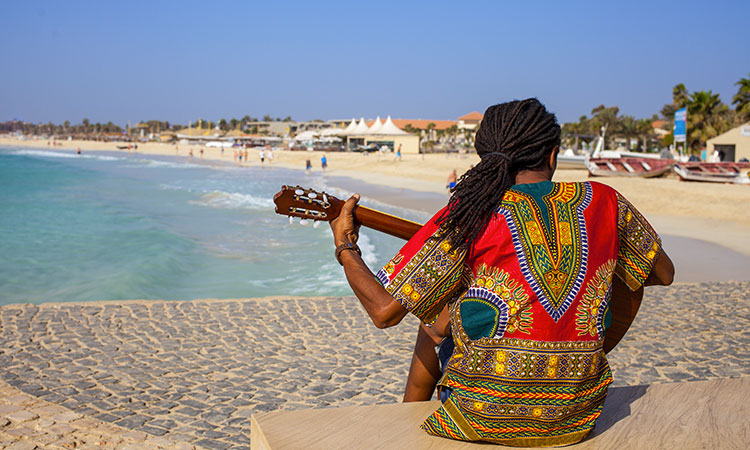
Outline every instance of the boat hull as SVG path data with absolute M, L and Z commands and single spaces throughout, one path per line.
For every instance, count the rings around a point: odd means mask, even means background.
M 591 158 L 585 162 L 590 177 L 631 177 L 650 178 L 659 177 L 671 171 L 674 164 L 672 160 L 658 160 L 650 158 Z
M 557 158 L 557 169 L 574 170 L 578 169 L 581 170 L 586 170 L 585 160 L 585 156 L 571 155 L 564 155 L 560 154 Z
M 724 183 L 750 184 L 750 178 L 748 178 L 748 172 L 750 172 L 750 163 L 718 162 L 720 163 L 693 162 L 675 164 L 674 170 L 682 181 L 690 181 Z

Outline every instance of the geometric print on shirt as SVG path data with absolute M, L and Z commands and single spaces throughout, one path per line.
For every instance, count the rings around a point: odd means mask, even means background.
M 461 315 L 467 319 L 463 324 L 471 340 L 475 340 L 481 337 L 501 338 L 506 332 L 513 333 L 517 331 L 529 334 L 532 324 L 532 310 L 529 296 L 521 282 L 512 279 L 508 273 L 501 269 L 488 266 L 482 263 L 470 282 L 468 291 L 462 296 L 460 304 Z
M 480 339 L 463 348 L 458 348 L 439 384 L 452 388 L 449 406 L 440 410 L 428 419 L 423 427 L 429 433 L 461 440 L 477 440 L 477 437 L 464 438 L 467 428 L 477 434 L 479 439 L 509 445 L 562 445 L 580 440 L 592 427 L 601 410 L 608 386 L 613 380 L 602 349 L 603 340 L 571 342 L 541 342 L 510 338 L 498 339 Z
M 550 193 L 543 196 L 541 203 L 529 194 L 513 189 L 508 190 L 498 211 L 505 217 L 518 258 L 521 270 L 527 282 L 536 295 L 540 303 L 554 321 L 558 321 L 571 305 L 580 290 L 586 274 L 588 254 L 588 238 L 584 213 L 592 198 L 592 189 L 589 183 L 554 183 Z
M 452 248 L 446 236 L 437 235 L 428 239 L 420 249 L 406 264 L 393 279 L 389 281 L 388 270 L 393 271 L 392 267 L 402 261 L 401 255 L 397 255 L 394 259 L 398 259 L 387 264 L 385 268 L 380 270 L 376 276 L 388 293 L 425 323 L 432 323 L 444 305 L 465 282 L 464 265 L 465 250 Z
M 647 278 L 662 248 L 661 240 L 658 235 L 648 222 L 629 201 L 617 193 L 618 211 L 618 224 L 619 246 L 618 261 L 615 271 L 619 278 L 628 285 L 633 292 L 641 287 Z
M 600 339 L 604 337 L 604 330 L 603 321 L 611 295 L 612 278 L 617 260 L 612 259 L 607 261 L 599 267 L 594 275 L 589 281 L 587 285 L 582 298 L 578 305 L 576 315 L 576 327 L 579 336 L 586 335 L 594 336 Z

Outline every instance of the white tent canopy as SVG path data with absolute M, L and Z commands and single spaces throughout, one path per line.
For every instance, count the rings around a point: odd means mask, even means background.
M 364 119 L 365 118 L 361 118 L 356 127 L 351 134 L 356 135 L 363 135 L 368 134 L 369 129 Z
M 341 130 L 342 131 L 336 134 L 340 135 L 344 135 L 343 136 L 352 134 L 356 128 L 357 127 L 357 123 L 355 119 L 353 117 L 351 121 L 349 124 L 345 129 Z
M 316 138 L 319 133 L 317 130 L 307 130 L 297 134 L 294 138 L 294 140 L 299 141 L 303 141 L 312 140 Z
M 321 137 L 330 136 L 337 136 L 344 135 L 345 130 L 340 128 L 332 127 L 330 128 L 322 129 L 319 133 Z
M 408 133 L 402 130 L 395 125 L 392 120 L 390 116 L 388 116 L 387 119 L 380 130 L 378 134 L 383 135 L 408 135 Z
M 376 120 L 370 128 L 369 127 L 368 133 L 373 135 L 380 134 L 380 132 L 383 126 L 383 122 L 381 120 L 379 116 L 378 116 Z

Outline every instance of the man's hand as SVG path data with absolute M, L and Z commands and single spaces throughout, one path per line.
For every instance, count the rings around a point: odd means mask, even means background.
M 353 211 L 360 198 L 359 194 L 354 193 L 344 204 L 338 217 L 330 222 L 331 227 L 334 239 L 334 245 L 338 246 L 348 242 L 354 244 L 357 242 L 360 225 L 356 223 L 353 215 Z

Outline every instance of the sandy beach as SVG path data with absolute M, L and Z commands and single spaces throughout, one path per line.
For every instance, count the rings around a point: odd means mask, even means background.
M 613 186 L 646 215 L 660 234 L 689 238 L 708 242 L 750 257 L 750 209 L 746 207 L 750 199 L 750 187 L 742 185 L 681 182 L 675 175 L 656 179 L 626 178 L 595 178 L 591 180 Z M 393 155 L 350 153 L 327 153 L 328 167 L 326 173 L 330 176 L 348 177 L 372 185 L 442 195 L 447 202 L 446 180 L 451 170 L 456 169 L 459 176 L 479 161 L 478 157 L 472 153 L 460 159 L 456 154 L 405 155 L 397 162 Z M 222 150 L 208 147 L 154 143 L 140 143 L 136 152 L 144 154 L 188 158 L 192 149 L 194 161 L 236 163 L 233 159 L 233 148 Z M 0 145 L 41 148 L 66 151 L 98 151 L 129 152 L 116 148 L 123 143 L 110 143 L 90 141 L 57 141 L 57 147 L 48 146 L 46 140 L 24 140 L 0 138 Z M 274 151 L 272 163 L 266 158 L 265 167 L 280 167 L 303 170 L 307 159 L 311 160 L 314 171 L 321 171 L 322 152 L 292 151 Z M 554 181 L 588 181 L 588 173 L 583 170 L 557 170 Z M 248 160 L 242 166 L 260 166 L 259 150 L 248 150 Z M 201 160 L 200 149 L 204 152 Z

